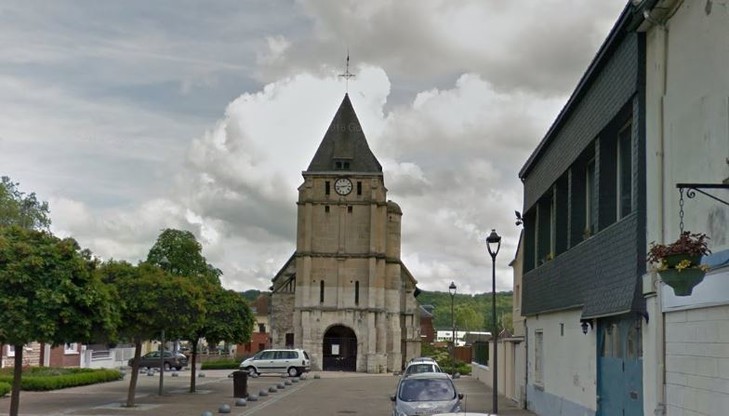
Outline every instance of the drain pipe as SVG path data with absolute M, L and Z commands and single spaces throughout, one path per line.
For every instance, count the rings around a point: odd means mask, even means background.
M 529 347 L 528 341 L 529 337 L 527 320 L 526 316 L 523 322 L 524 328 L 524 338 L 525 360 L 524 364 L 525 368 L 524 384 L 523 399 L 523 409 L 528 410 L 527 390 L 528 392 L 528 360 L 529 352 L 528 345 Z

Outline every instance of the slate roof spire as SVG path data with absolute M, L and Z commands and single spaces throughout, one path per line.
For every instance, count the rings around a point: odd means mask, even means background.
M 305 172 L 327 172 L 338 171 L 362 173 L 382 173 L 382 167 L 370 149 L 348 94 L 345 94 L 344 98 L 340 105 L 309 166 Z

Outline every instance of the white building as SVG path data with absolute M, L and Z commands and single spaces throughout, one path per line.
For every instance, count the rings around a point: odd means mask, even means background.
M 714 1 L 672 1 L 642 1 L 640 12 L 645 18 L 639 29 L 646 34 L 646 116 L 647 226 L 648 240 L 666 244 L 675 241 L 679 234 L 681 220 L 685 230 L 709 235 L 712 255 L 702 260 L 713 268 L 694 289 L 690 296 L 676 296 L 671 288 L 660 282 L 660 275 L 648 272 L 644 278 L 643 291 L 650 320 L 644 332 L 644 415 L 723 415 L 729 413 L 729 208 L 729 98 L 729 10 L 726 3 Z M 701 184 L 698 189 L 720 200 L 698 192 L 694 198 L 688 198 L 688 189 L 684 189 L 683 214 L 680 210 L 680 192 L 676 185 L 683 183 Z M 705 187 L 724 184 L 724 189 Z

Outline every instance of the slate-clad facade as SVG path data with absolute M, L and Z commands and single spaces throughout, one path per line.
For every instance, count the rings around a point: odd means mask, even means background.
M 642 352 L 640 342 L 645 308 L 641 290 L 641 278 L 645 271 L 645 90 L 645 36 L 633 30 L 636 17 L 629 3 L 555 122 L 519 173 L 524 185 L 524 240 L 522 290 L 522 313 L 527 319 L 528 357 L 527 406 L 539 414 L 580 415 L 641 414 L 642 410 Z
M 520 173 L 524 186 L 525 248 L 523 315 L 527 315 L 583 306 L 585 319 L 627 312 L 641 307 L 635 301 L 639 276 L 645 272 L 645 220 L 644 141 L 642 131 L 643 108 L 642 80 L 643 42 L 639 33 L 622 33 L 620 44 L 608 47 L 601 57 L 608 62 L 598 61 L 579 86 L 587 91 L 576 92 L 548 134 Z M 616 218 L 615 173 L 615 156 L 610 150 L 619 129 L 627 123 L 631 123 L 632 149 L 632 211 L 620 219 Z M 552 259 L 541 264 L 537 255 L 538 237 L 537 230 L 540 201 L 552 193 L 556 193 L 555 241 Z M 598 196 L 597 229 L 585 236 L 584 187 L 584 164 L 586 151 L 595 161 L 596 192 Z

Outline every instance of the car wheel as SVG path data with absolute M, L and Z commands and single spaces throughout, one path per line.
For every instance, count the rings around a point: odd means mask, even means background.
M 164 368 L 167 372 L 168 371 L 172 368 L 171 367 L 170 363 L 166 362 L 164 364 Z
M 249 375 L 252 376 L 256 375 L 257 373 L 256 369 L 254 367 L 250 366 L 251 367 L 247 367 L 246 369 Z
M 290 367 L 288 370 L 288 375 L 291 377 L 297 377 L 299 374 L 300 373 L 298 369 L 294 367 Z

